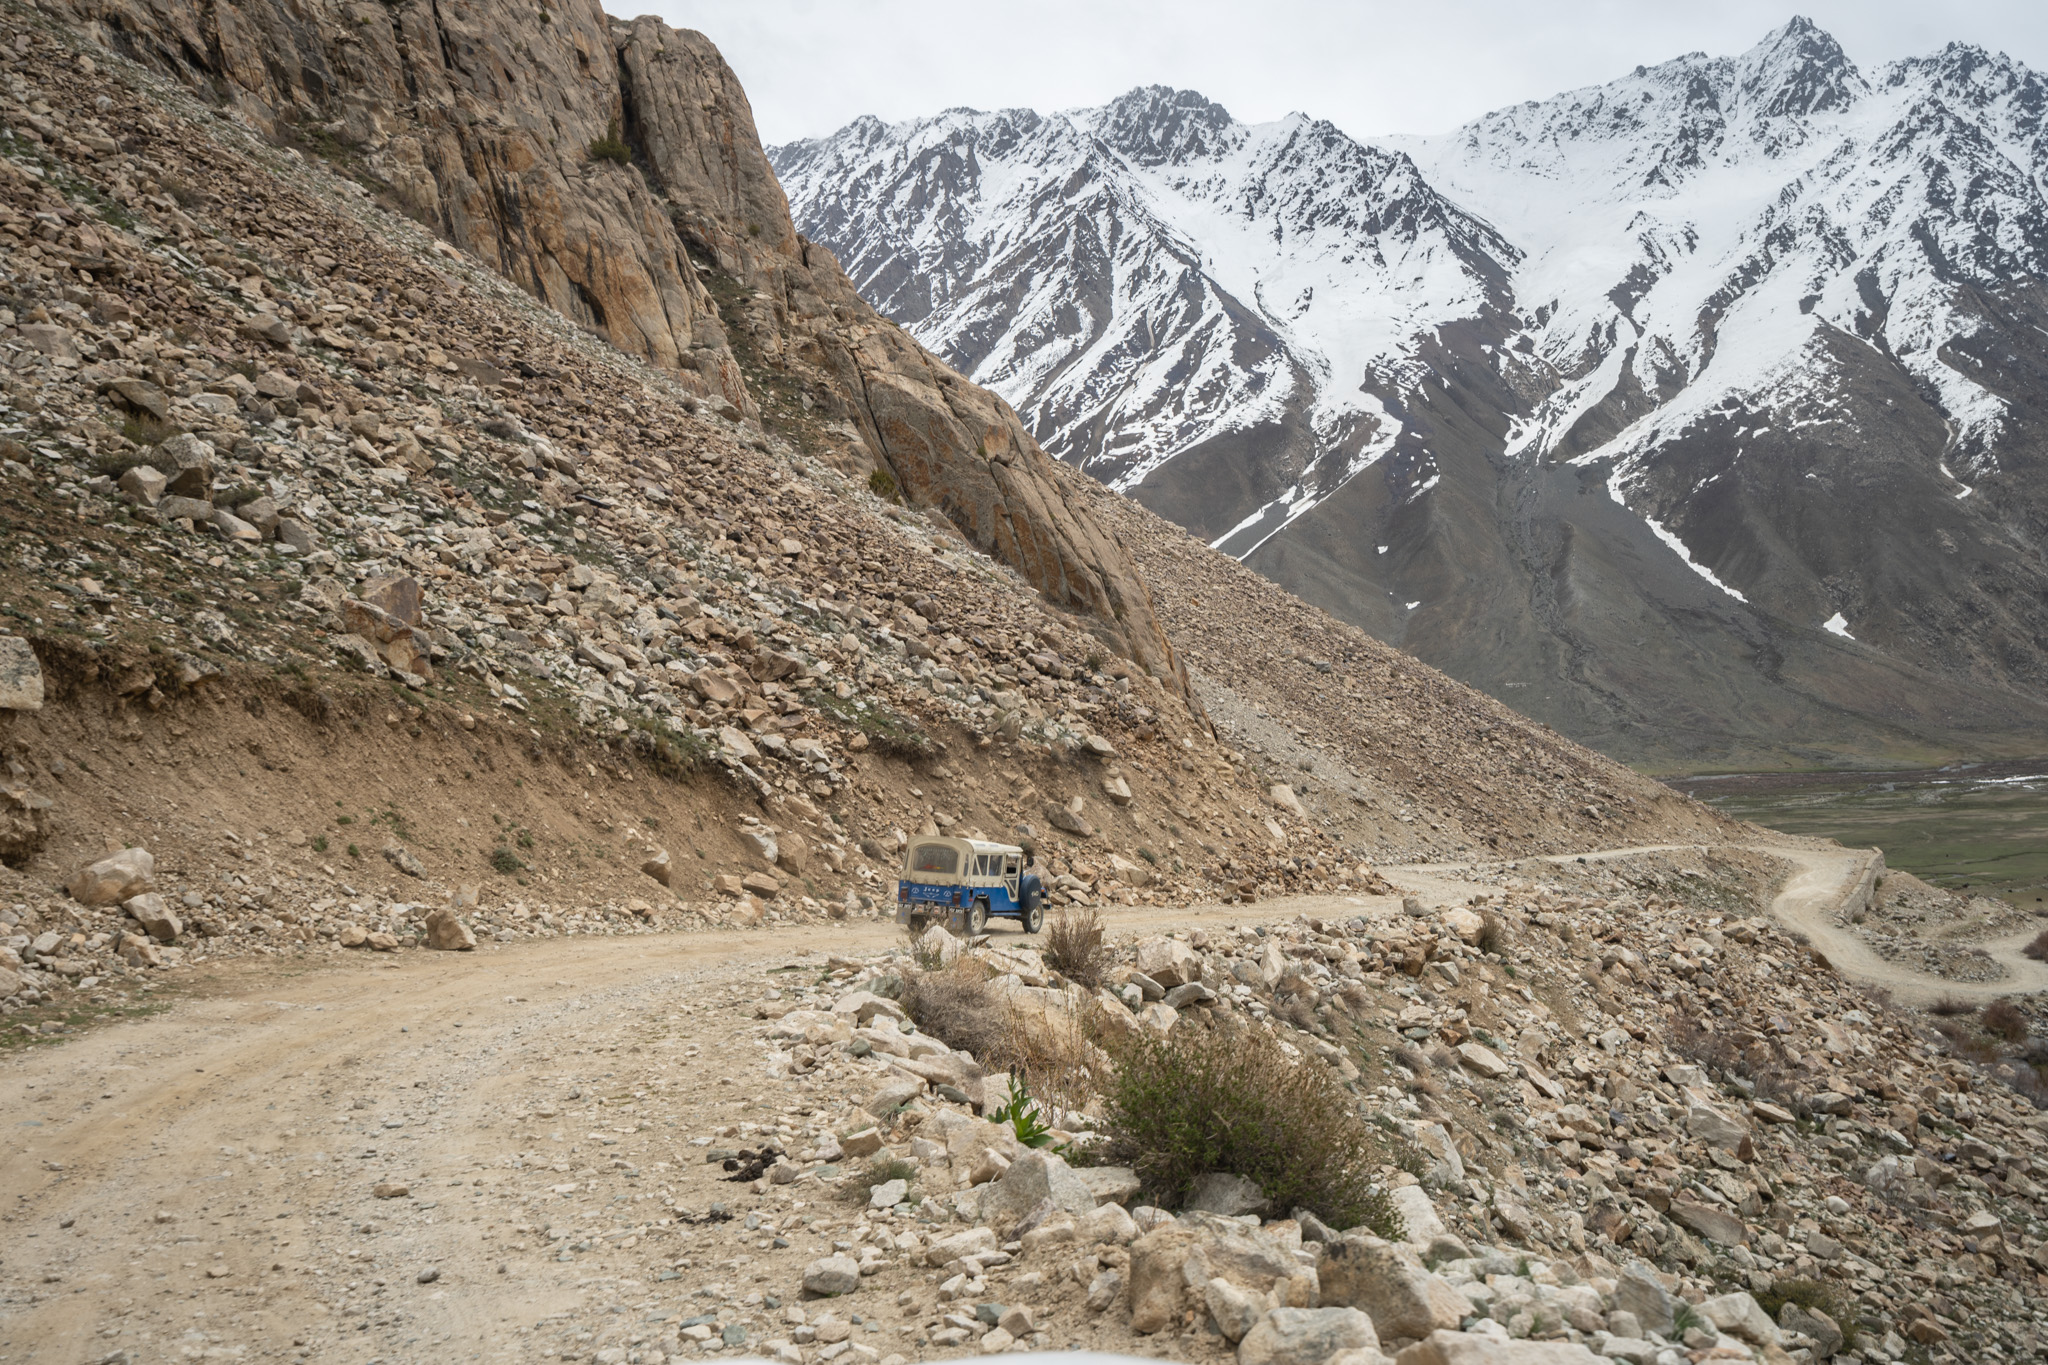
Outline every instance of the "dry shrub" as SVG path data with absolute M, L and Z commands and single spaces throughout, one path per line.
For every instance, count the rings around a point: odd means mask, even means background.
M 1285 995 L 1275 998 L 1271 1010 L 1274 1017 L 1285 1021 L 1301 1032 L 1314 1033 L 1317 1022 L 1313 1008 L 1302 995 Z
M 1181 1207 L 1198 1177 L 1221 1171 L 1254 1180 L 1277 1209 L 1304 1207 L 1340 1230 L 1363 1225 L 1382 1237 L 1399 1240 L 1401 1217 L 1375 1179 L 1376 1169 L 1394 1159 L 1389 1143 L 1354 1114 L 1349 1097 L 1326 1066 L 1290 1057 L 1263 1028 L 1180 1027 L 1164 1041 L 1144 1034 L 1120 1040 L 1105 1110 L 1106 1160 L 1134 1168 L 1150 1200 L 1164 1207 Z
M 1947 1040 L 1954 1054 L 1975 1061 L 1988 1063 L 1997 1059 L 1998 1049 L 1995 1043 L 1967 1026 L 1952 1019 L 1943 1019 L 1935 1025 L 1936 1031 Z
M 1108 962 L 1103 925 L 1098 911 L 1091 906 L 1082 911 L 1064 907 L 1052 919 L 1047 928 L 1043 951 L 1046 962 L 1068 980 L 1085 987 L 1093 988 L 1101 985 Z
M 1100 1090 L 1109 1062 L 1096 1041 L 1102 1027 L 1099 1008 L 1090 1002 L 1077 1012 L 1021 1007 L 996 988 L 981 960 L 964 955 L 945 967 L 913 973 L 906 978 L 898 1000 L 919 1029 L 953 1048 L 968 1052 L 990 1074 L 1007 1072 L 1021 1077 L 1028 1089 L 1052 1113 L 1084 1109 Z
M 2030 1021 L 2024 1013 L 2008 1001 L 1999 1001 L 1985 1008 L 1979 1022 L 1985 1031 L 2010 1043 L 2016 1043 L 2026 1040 L 2030 1030 Z
M 2025 956 L 2035 960 L 2048 961 L 2048 930 L 2044 930 L 2022 950 Z
M 1480 911 L 1482 922 L 1476 945 L 1483 953 L 1500 953 L 1505 946 L 1507 939 L 1507 921 L 1497 910 L 1487 908 Z
M 1962 1016 L 1975 1013 L 1977 1006 L 1965 1000 L 1953 996 L 1943 995 L 1929 1006 L 1930 1013 L 1945 1018 Z

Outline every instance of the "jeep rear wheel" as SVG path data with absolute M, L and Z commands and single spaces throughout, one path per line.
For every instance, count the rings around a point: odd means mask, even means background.
M 986 933 L 989 908 L 986 900 L 976 900 L 970 908 L 967 919 L 967 931 L 970 937 Z
M 1024 931 L 1029 934 L 1036 934 L 1041 931 L 1044 921 L 1044 909 L 1042 901 L 1030 905 L 1026 908 L 1023 918 Z

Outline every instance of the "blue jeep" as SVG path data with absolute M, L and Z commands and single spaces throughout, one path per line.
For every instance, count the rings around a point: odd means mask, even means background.
M 908 848 L 898 886 L 897 922 L 919 931 L 928 923 L 943 922 L 954 932 L 969 935 L 983 934 L 991 917 L 1018 920 L 1026 933 L 1038 933 L 1043 926 L 1045 893 L 1039 875 L 1028 870 L 1031 860 L 1020 847 L 962 838 L 929 837 L 913 839 Z

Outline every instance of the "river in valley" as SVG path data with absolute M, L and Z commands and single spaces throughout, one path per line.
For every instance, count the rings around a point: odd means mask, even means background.
M 1888 864 L 1948 890 L 2003 897 L 2021 908 L 2048 910 L 2048 759 L 1967 764 L 1909 771 L 1720 775 L 1667 779 L 1670 785 L 1731 816 L 1788 833 L 1829 837 L 1851 846 L 1883 848 Z

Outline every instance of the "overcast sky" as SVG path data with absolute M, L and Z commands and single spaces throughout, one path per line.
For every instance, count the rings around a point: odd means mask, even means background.
M 1058 109 L 1099 104 L 1139 84 L 1161 83 L 1199 90 L 1250 123 L 1298 111 L 1329 119 L 1354 136 L 1443 131 L 1493 108 L 1601 81 L 1689 51 L 1736 53 L 1801 12 L 1832 33 L 1866 71 L 1893 57 L 1929 52 L 1955 39 L 2005 51 L 2037 68 L 2048 68 L 2048 3 L 2038 0 L 1831 0 L 1827 3 L 1775 4 L 1744 0 L 1374 0 L 1172 0 L 1056 0 L 1035 4 L 916 0 L 641 0 L 645 8 L 610 0 L 606 9 L 624 15 L 652 10 L 673 24 L 703 30 L 718 44 L 745 84 L 764 140 L 770 144 L 834 131 L 861 113 L 896 120 L 952 107 Z

